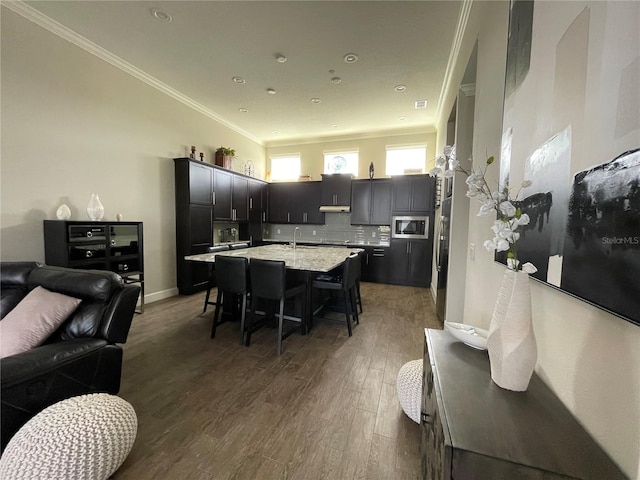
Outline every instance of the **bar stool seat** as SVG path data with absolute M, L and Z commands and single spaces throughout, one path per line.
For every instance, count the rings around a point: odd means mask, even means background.
M 270 313 L 271 309 L 270 305 L 274 302 L 278 302 L 279 307 L 277 315 L 278 321 L 277 355 L 281 355 L 282 349 L 282 341 L 296 330 L 301 328 L 304 316 L 304 301 L 300 302 L 302 312 L 299 317 L 284 315 L 285 300 L 306 294 L 306 283 L 300 283 L 287 286 L 285 262 L 268 260 L 252 259 L 249 266 L 251 283 L 251 291 L 252 303 L 250 319 L 248 324 L 245 345 L 250 346 L 251 333 L 262 326 L 271 317 Z M 259 299 L 266 300 L 268 305 L 265 316 L 259 320 L 256 316 L 256 306 Z M 297 325 L 285 332 L 284 327 L 284 320 L 295 322 Z
M 233 305 L 237 297 L 241 298 L 241 303 L 240 310 L 241 314 L 240 329 L 240 344 L 244 344 L 246 311 L 248 294 L 248 260 L 244 257 L 234 257 L 223 255 L 216 255 L 215 260 L 216 266 L 217 288 L 217 297 L 213 323 L 212 327 L 211 338 L 215 338 L 216 328 L 226 321 L 221 319 L 225 303 L 227 306 Z M 223 298 L 229 294 L 233 298 Z
M 317 289 L 338 292 L 342 302 L 338 307 L 345 315 L 349 336 L 352 336 L 352 319 L 359 325 L 359 320 L 358 311 L 356 303 L 356 281 L 359 271 L 359 259 L 354 256 L 349 256 L 345 261 L 342 276 L 338 276 L 330 277 L 326 275 L 319 275 L 312 283 L 312 287 Z M 323 317 L 317 317 L 322 319 L 329 320 Z
M 208 263 L 209 272 L 209 276 L 205 298 L 204 303 L 203 313 L 205 313 L 207 309 L 208 305 L 216 305 L 216 302 L 210 302 L 210 296 L 212 288 L 216 288 L 216 280 L 215 263 Z M 208 248 L 208 253 L 214 253 L 228 250 L 230 248 L 226 245 L 219 246 L 213 246 Z

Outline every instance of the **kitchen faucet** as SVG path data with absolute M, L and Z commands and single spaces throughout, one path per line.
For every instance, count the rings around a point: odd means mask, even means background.
M 295 252 L 296 246 L 296 231 L 300 231 L 300 227 L 295 226 L 297 227 L 294 228 L 293 237 L 293 248 Z

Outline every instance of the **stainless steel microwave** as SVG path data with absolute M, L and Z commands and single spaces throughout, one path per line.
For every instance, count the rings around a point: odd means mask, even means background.
M 392 238 L 424 239 L 428 239 L 429 227 L 429 217 L 425 216 L 394 216 L 392 219 Z

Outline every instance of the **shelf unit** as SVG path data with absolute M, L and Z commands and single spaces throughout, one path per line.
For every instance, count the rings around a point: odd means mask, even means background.
M 143 243 L 143 222 L 107 222 L 51 220 L 44 220 L 45 263 L 49 265 L 83 269 L 109 270 L 119 274 L 123 279 L 125 284 L 139 284 L 141 289 L 140 300 L 140 308 L 135 312 L 144 313 L 144 266 Z

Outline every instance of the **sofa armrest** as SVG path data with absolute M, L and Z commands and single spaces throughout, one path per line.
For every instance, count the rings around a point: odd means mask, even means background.
M 0 364 L 0 372 L 1 386 L 3 390 L 18 383 L 23 383 L 46 374 L 68 364 L 76 362 L 92 354 L 107 345 L 108 341 L 98 338 L 81 338 L 43 345 L 25 352 L 3 358 Z
M 40 346 L 30 351 L 4 358 L 0 364 L 1 388 L 1 423 L 0 449 L 4 449 L 11 438 L 28 420 L 48 406 L 70 397 L 89 393 L 104 392 L 115 394 L 119 392 L 122 364 L 122 348 L 99 338 L 79 338 Z
M 101 328 L 101 335 L 110 342 L 115 343 L 125 343 L 130 329 L 140 291 L 140 287 L 136 285 L 125 285 L 122 289 L 117 292 L 112 299 L 105 313 Z

